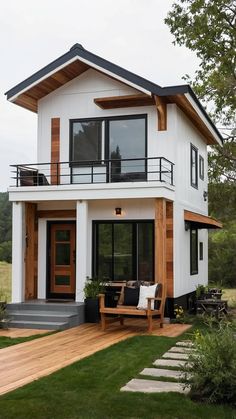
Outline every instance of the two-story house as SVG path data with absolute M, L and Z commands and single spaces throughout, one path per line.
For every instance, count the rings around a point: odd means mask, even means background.
M 171 313 L 174 303 L 188 305 L 189 299 L 198 284 L 206 284 L 208 280 L 208 228 L 220 228 L 220 223 L 208 216 L 207 187 L 207 145 L 222 144 L 221 136 L 195 95 L 188 85 L 161 87 L 108 61 L 86 50 L 79 44 L 75 44 L 70 50 L 10 90 L 6 94 L 9 101 L 38 114 L 37 164 L 22 164 L 14 167 L 14 185 L 9 188 L 10 199 L 13 203 L 13 234 L 12 303 L 22 303 L 29 300 L 40 301 L 66 300 L 75 301 L 81 309 L 84 300 L 83 289 L 87 277 L 95 276 L 110 282 L 119 282 L 128 280 L 165 281 L 167 288 L 167 305 Z

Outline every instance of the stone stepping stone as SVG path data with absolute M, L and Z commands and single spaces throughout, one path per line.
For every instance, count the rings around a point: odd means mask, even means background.
M 189 347 L 194 347 L 194 346 L 193 342 L 189 340 L 190 341 L 185 340 L 187 341 L 180 341 L 176 343 L 176 346 Z
M 164 369 L 152 368 L 144 368 L 140 373 L 141 375 L 145 375 L 155 377 L 165 377 L 179 379 L 183 378 L 183 373 L 179 371 L 173 370 Z
M 190 365 L 190 364 L 183 360 L 169 359 L 156 359 L 158 360 L 154 361 L 153 365 L 159 367 L 159 366 L 170 367 L 175 367 L 179 368 L 183 366 L 184 367 Z
M 178 346 L 180 347 L 174 347 L 170 348 L 168 352 L 181 353 L 191 353 L 196 350 L 194 348 L 182 347 Z
M 169 351 L 164 354 L 163 354 L 162 358 L 177 359 L 184 360 L 188 360 L 189 358 L 189 354 L 183 353 L 177 353 L 169 352 Z
M 150 393 L 174 392 L 176 392 L 186 394 L 190 391 L 189 390 L 185 388 L 185 390 L 183 387 L 180 383 L 151 380 L 139 379 L 132 379 L 132 380 L 128 382 L 125 386 L 121 388 L 121 391 L 135 392 Z

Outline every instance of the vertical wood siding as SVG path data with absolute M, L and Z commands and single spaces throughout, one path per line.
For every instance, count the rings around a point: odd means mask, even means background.
M 55 185 L 60 183 L 60 166 L 56 164 L 60 161 L 60 118 L 52 118 L 51 121 L 51 185 Z

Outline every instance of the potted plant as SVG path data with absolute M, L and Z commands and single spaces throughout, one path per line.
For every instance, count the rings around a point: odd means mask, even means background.
M 84 289 L 85 301 L 85 318 L 86 322 L 92 323 L 96 323 L 99 322 L 99 299 L 98 295 L 104 292 L 105 288 L 104 284 L 100 279 L 96 278 L 87 278 Z

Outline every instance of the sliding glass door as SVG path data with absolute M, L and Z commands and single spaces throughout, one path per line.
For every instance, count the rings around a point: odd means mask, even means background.
M 114 182 L 139 181 L 146 180 L 147 168 L 146 158 L 147 156 L 147 115 L 133 115 L 129 116 L 99 118 L 80 120 L 70 120 L 70 160 L 72 183 L 95 183 Z
M 141 180 L 145 180 L 146 164 L 145 158 L 146 156 L 146 119 L 139 117 L 134 119 L 122 119 L 122 118 L 109 121 L 109 159 L 114 160 L 111 164 L 111 181 L 113 182 Z
M 154 243 L 154 234 L 153 221 L 130 221 L 126 222 L 122 221 L 112 221 L 106 222 L 102 221 L 100 222 L 94 222 L 93 237 L 94 241 L 93 264 L 94 275 L 102 279 L 112 281 L 125 281 L 130 280 L 153 281 L 154 277 L 153 267 Z

